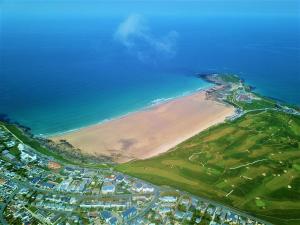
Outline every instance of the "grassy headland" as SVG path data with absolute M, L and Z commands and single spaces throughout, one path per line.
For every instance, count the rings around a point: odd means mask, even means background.
M 29 146 L 38 152 L 53 159 L 65 164 L 80 166 L 91 168 L 104 168 L 109 167 L 108 165 L 101 163 L 96 163 L 98 164 L 92 163 L 85 163 L 79 162 L 71 157 L 71 158 L 66 157 L 65 155 L 60 153 L 56 151 L 51 150 L 47 147 L 42 145 L 39 141 L 32 137 L 21 129 L 16 125 L 12 123 L 1 121 L 0 122 L 0 126 L 4 126 L 7 129 L 18 139 L 25 144 Z
M 162 155 L 146 160 L 140 160 L 118 165 L 117 170 L 159 185 L 167 185 L 199 195 L 239 209 L 276 224 L 300 224 L 300 116 L 287 112 L 273 100 L 252 93 L 250 89 L 234 76 L 213 77 L 215 83 L 225 86 L 221 95 L 219 90 L 211 93 L 215 97 L 225 100 L 234 105 L 240 110 L 246 112 L 236 119 L 211 128 L 193 137 Z

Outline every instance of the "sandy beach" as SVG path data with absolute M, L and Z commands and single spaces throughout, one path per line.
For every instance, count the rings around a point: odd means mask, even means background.
M 211 126 L 224 121 L 226 117 L 234 114 L 234 108 L 215 101 L 206 99 L 206 91 L 200 91 L 191 95 L 178 98 L 146 109 L 138 112 L 132 113 L 126 116 L 100 124 L 89 126 L 76 131 L 49 138 L 57 142 L 62 139 L 66 140 L 74 146 L 81 149 L 83 153 L 109 156 L 116 162 L 126 162 L 135 159 L 143 159 L 155 156 L 166 151 L 203 130 Z

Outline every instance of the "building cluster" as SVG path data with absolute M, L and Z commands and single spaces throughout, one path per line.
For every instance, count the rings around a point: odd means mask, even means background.
M 147 225 L 162 224 L 208 224 L 212 225 L 223 224 L 262 224 L 251 217 L 237 213 L 230 209 L 170 188 L 158 187 L 138 179 L 125 175 L 107 167 L 100 169 L 92 169 L 71 165 L 67 165 L 48 156 L 41 154 L 25 144 L 4 127 L 0 125 L 0 224 L 59 224 L 63 225 L 72 224 L 143 224 Z
M 262 224 L 249 217 L 245 215 L 241 215 L 227 208 L 205 200 L 183 193 L 176 191 L 172 191 L 168 190 L 166 191 L 162 191 L 158 200 L 153 208 L 149 210 L 145 216 L 144 215 L 143 222 L 147 221 L 149 222 L 144 224 L 207 224 L 212 225 L 235 224 L 244 224 L 242 225 L 251 224 Z

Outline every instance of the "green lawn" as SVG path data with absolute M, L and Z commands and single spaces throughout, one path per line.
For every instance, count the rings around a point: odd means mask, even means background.
M 239 83 L 241 81 L 240 77 L 236 76 L 238 75 L 228 74 L 223 74 L 220 76 L 224 82 L 237 83 Z
M 299 171 L 300 159 L 300 117 L 290 115 L 278 112 L 252 112 L 235 121 L 225 123 L 207 130 L 180 144 L 166 153 L 150 159 L 135 161 L 116 166 L 117 170 L 159 185 L 167 185 L 235 207 L 248 212 L 261 218 L 280 225 L 291 224 L 300 224 L 300 175 Z M 232 190 L 234 191 L 228 196 L 224 196 Z

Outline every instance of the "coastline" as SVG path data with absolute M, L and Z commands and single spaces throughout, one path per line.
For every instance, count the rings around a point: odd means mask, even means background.
M 214 87 L 216 85 L 209 82 L 207 82 L 208 86 L 198 88 L 194 90 L 186 91 L 181 94 L 173 96 L 173 97 L 162 98 L 158 98 L 153 100 L 143 107 L 138 108 L 128 112 L 122 113 L 119 115 L 104 119 L 93 123 L 68 130 L 60 132 L 57 132 L 49 134 L 38 134 L 34 136 L 50 139 L 59 136 L 66 135 L 80 130 L 98 125 L 104 124 L 105 123 L 123 118 L 132 114 L 144 111 L 168 102 L 174 100 L 188 96 L 189 96 L 202 91 L 207 91 Z
M 234 113 L 234 107 L 227 105 L 216 100 L 207 99 L 206 95 L 210 89 L 217 88 L 216 84 L 182 96 L 169 99 L 156 103 L 137 111 L 129 113 L 113 119 L 78 129 L 74 131 L 48 137 L 57 143 L 61 140 L 65 140 L 74 146 L 81 149 L 83 153 L 91 155 L 102 155 L 110 157 L 116 162 L 125 162 L 137 159 L 143 159 L 155 156 L 165 152 L 187 139 L 204 130 L 223 121 Z

